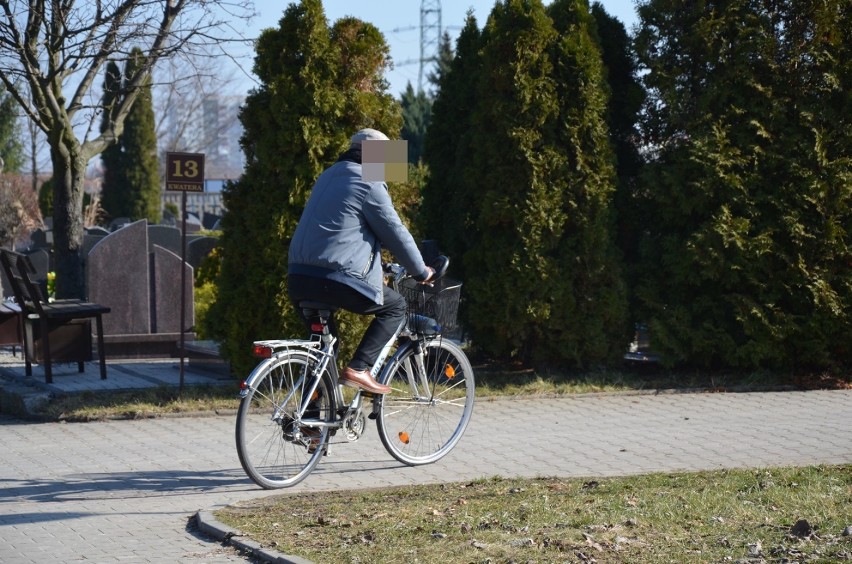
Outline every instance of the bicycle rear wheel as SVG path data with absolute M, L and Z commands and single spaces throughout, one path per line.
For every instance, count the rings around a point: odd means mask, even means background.
M 421 368 L 416 352 L 417 344 L 393 360 L 381 377 L 381 381 L 392 388 L 391 392 L 380 397 L 377 424 L 379 435 L 385 447 L 394 458 L 408 465 L 420 465 L 435 462 L 447 454 L 461 438 L 472 416 L 475 388 L 473 371 L 469 361 L 461 349 L 451 342 L 442 339 L 420 342 L 423 352 Z
M 240 462 L 247 475 L 258 485 L 269 490 L 293 486 L 309 475 L 324 454 L 329 436 L 329 427 L 322 423 L 331 423 L 334 418 L 334 394 L 330 375 L 325 370 L 311 398 L 306 398 L 315 379 L 313 374 L 317 361 L 315 357 L 303 351 L 296 351 L 261 363 L 246 381 L 247 389 L 238 409 L 236 427 L 236 444 Z M 304 412 L 299 406 L 305 406 Z

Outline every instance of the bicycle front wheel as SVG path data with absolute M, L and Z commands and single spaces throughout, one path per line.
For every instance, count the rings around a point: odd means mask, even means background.
M 290 487 L 302 481 L 317 465 L 326 449 L 329 436 L 329 426 L 334 416 L 334 397 L 331 377 L 326 370 L 320 377 L 318 384 L 314 387 L 317 377 L 315 367 L 318 359 L 303 351 L 296 351 L 262 362 L 246 381 L 246 391 L 238 409 L 236 427 L 236 444 L 240 462 L 247 475 L 258 485 L 267 489 Z
M 461 438 L 472 416 L 475 388 L 473 371 L 469 361 L 461 349 L 448 340 L 436 339 L 415 344 L 392 361 L 382 375 L 381 381 L 393 389 L 379 399 L 377 426 L 380 438 L 388 452 L 399 461 L 409 465 L 433 463 L 447 454 Z

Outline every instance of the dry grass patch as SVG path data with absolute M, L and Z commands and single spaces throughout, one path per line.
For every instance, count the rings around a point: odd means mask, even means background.
M 852 465 L 649 475 L 589 480 L 577 479 L 487 479 L 474 482 L 392 488 L 381 490 L 279 495 L 217 511 L 217 518 L 266 546 L 318 562 L 448 563 L 651 562 L 834 562 L 852 559 Z

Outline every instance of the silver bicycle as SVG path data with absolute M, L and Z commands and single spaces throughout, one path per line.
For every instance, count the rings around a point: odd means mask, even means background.
M 376 420 L 378 433 L 385 448 L 397 460 L 410 466 L 436 462 L 450 452 L 461 438 L 471 418 L 475 392 L 474 374 L 470 363 L 460 346 L 442 335 L 455 325 L 461 285 L 443 278 L 448 262 L 445 256 L 436 265 L 437 281 L 431 286 L 416 283 L 398 264 L 385 265 L 393 286 L 405 296 L 409 305 L 409 314 L 383 349 L 370 372 L 378 381 L 391 387 L 391 393 L 376 396 L 358 389 L 349 401 L 344 400 L 344 387 L 339 384 L 335 348 L 336 338 L 329 333 L 328 320 L 336 309 L 328 304 L 303 301 L 299 305 L 312 324 L 311 339 L 258 341 L 254 343 L 255 354 L 263 359 L 242 384 L 241 399 L 236 421 L 236 446 L 243 469 L 254 482 L 266 489 L 290 487 L 305 479 L 328 451 L 331 444 L 355 441 L 364 433 L 368 418 Z

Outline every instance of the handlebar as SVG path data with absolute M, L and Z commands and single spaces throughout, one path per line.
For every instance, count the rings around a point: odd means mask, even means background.
M 428 265 L 434 269 L 435 273 L 429 282 L 431 283 L 436 281 L 445 275 L 449 267 L 450 259 L 443 255 L 439 255 L 432 263 Z M 383 263 L 383 269 L 387 274 L 392 275 L 395 282 L 398 282 L 407 276 L 407 270 L 402 265 L 395 263 Z

